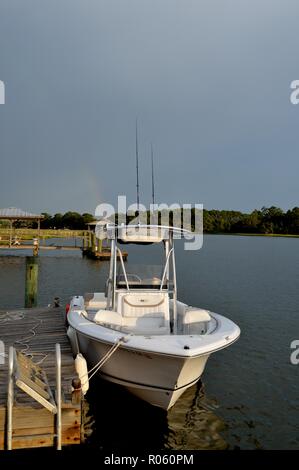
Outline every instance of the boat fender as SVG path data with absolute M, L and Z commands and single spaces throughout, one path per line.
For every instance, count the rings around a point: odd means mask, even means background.
M 81 381 L 81 387 L 83 395 L 85 395 L 89 388 L 89 384 L 88 373 L 87 363 L 85 359 L 81 353 L 78 353 L 75 359 L 75 368 L 78 375 Z

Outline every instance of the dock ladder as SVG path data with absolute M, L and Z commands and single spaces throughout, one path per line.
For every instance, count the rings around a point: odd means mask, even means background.
M 56 343 L 55 347 L 56 359 L 56 387 L 55 400 L 50 387 L 46 374 L 41 367 L 37 365 L 27 356 L 18 351 L 12 346 L 9 349 L 8 364 L 8 379 L 7 402 L 7 415 L 6 442 L 7 450 L 12 450 L 13 430 L 13 416 L 14 394 L 14 384 L 43 406 L 52 413 L 56 415 L 56 446 L 57 450 L 61 450 L 61 431 L 62 427 L 61 420 L 61 353 L 60 344 Z

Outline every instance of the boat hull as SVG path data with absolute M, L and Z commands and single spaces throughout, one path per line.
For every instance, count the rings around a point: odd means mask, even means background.
M 137 397 L 153 405 L 167 410 L 172 407 L 185 390 L 197 382 L 200 378 L 204 370 L 209 354 L 193 357 L 177 356 L 134 350 L 121 346 L 116 350 L 108 361 L 104 364 L 99 373 L 105 380 L 118 384 L 124 387 L 131 393 Z M 89 337 L 78 331 L 77 332 L 77 337 L 79 349 L 86 359 L 90 368 L 96 365 L 99 361 L 110 349 L 111 345 L 97 339 Z

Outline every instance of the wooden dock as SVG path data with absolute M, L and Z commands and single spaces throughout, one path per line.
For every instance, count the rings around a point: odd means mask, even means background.
M 49 245 L 39 245 L 39 250 L 49 250 L 47 251 L 56 250 L 72 250 L 70 251 L 77 250 L 82 250 L 82 248 L 77 246 Z M 28 244 L 24 245 L 11 245 L 13 246 L 5 245 L 0 245 L 0 250 L 8 250 L 12 251 L 17 250 L 33 250 L 33 246 Z
M 83 433 L 82 414 L 82 395 L 80 389 L 73 392 L 72 385 L 73 378 L 79 380 L 75 369 L 73 356 L 66 332 L 62 308 L 35 308 L 33 309 L 0 310 L 0 340 L 4 343 L 0 343 L 0 384 L 0 449 L 5 449 L 7 445 L 6 439 L 7 427 L 7 395 L 8 373 L 8 361 L 7 356 L 10 346 L 21 352 L 30 360 L 39 365 L 45 373 L 54 396 L 56 381 L 55 356 L 55 344 L 59 343 L 61 351 L 61 383 L 62 395 L 61 418 L 61 439 L 62 445 L 81 443 Z M 56 431 L 56 422 L 57 416 L 47 409 L 14 384 L 14 394 L 15 400 L 12 412 L 12 449 L 54 446 L 57 438 Z M 36 379 L 37 386 L 42 382 Z M 6 356 L 3 360 L 3 351 Z
M 108 250 L 97 251 L 90 248 L 88 248 L 83 250 L 83 256 L 85 256 L 91 259 L 99 260 L 104 261 L 109 261 L 111 257 L 111 252 L 112 251 Z M 124 251 L 122 251 L 122 257 L 124 261 L 126 261 L 128 256 L 128 252 Z M 119 253 L 117 253 L 117 258 L 119 259 L 120 257 Z

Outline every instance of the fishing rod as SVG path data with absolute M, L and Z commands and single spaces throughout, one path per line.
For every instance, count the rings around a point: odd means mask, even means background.
M 155 192 L 154 175 L 154 161 L 153 150 L 153 146 L 151 143 L 151 161 L 152 179 L 152 201 L 153 209 L 154 211 L 155 197 Z
M 140 208 L 139 189 L 139 163 L 138 144 L 138 123 L 136 118 L 136 143 L 135 141 L 136 147 L 136 181 L 137 199 L 137 204 L 138 220 L 138 224 L 140 224 Z

